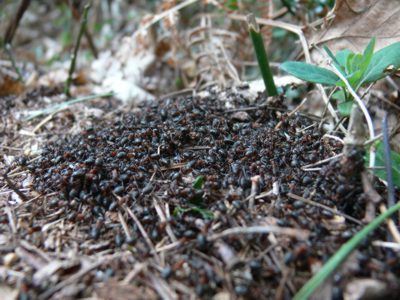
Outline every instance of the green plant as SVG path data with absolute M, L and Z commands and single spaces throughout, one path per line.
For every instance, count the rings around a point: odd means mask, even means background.
M 190 202 L 192 202 L 189 208 L 176 207 L 173 212 L 174 217 L 175 216 L 181 216 L 186 213 L 191 213 L 199 215 L 204 219 L 206 219 L 210 220 L 214 218 L 214 216 L 212 212 L 202 207 L 202 198 L 199 194 L 199 196 L 195 196 Z M 192 184 L 192 187 L 197 190 L 201 190 L 203 188 L 205 181 L 205 177 L 200 175 L 196 177 Z
M 326 47 L 324 47 L 325 51 L 332 60 L 332 64 L 346 79 L 354 91 L 367 84 L 372 83 L 388 75 L 388 67 L 395 69 L 400 68 L 400 42 L 395 43 L 380 50 L 374 53 L 375 38 L 372 38 L 365 49 L 362 54 L 353 52 L 347 49 L 340 51 L 335 55 Z M 281 69 L 303 80 L 310 82 L 317 83 L 329 86 L 335 86 L 340 89 L 332 96 L 339 101 L 338 110 L 344 116 L 349 116 L 351 111 L 352 103 L 352 97 L 349 92 L 344 81 L 340 79 L 338 75 L 328 69 L 302 62 L 289 61 L 282 64 Z
M 271 69 L 269 65 L 268 57 L 265 50 L 263 38 L 259 27 L 253 14 L 249 14 L 247 17 L 248 27 L 249 32 L 251 37 L 258 63 L 263 79 L 266 89 L 267 96 L 274 96 L 278 95 L 278 94 L 273 77 Z
M 203 187 L 204 183 L 205 179 L 204 181 L 204 176 L 197 176 L 192 185 L 194 189 L 201 189 Z
M 385 163 L 384 156 L 385 158 L 384 149 L 384 145 L 382 141 L 380 141 L 375 144 L 375 151 L 376 155 L 375 160 L 375 168 L 373 172 L 375 176 L 379 178 L 387 181 L 386 170 L 384 169 Z M 391 166 L 392 172 L 393 182 L 394 186 L 400 188 L 400 154 L 394 151 L 390 151 Z M 365 165 L 368 166 L 369 164 L 369 154 L 366 157 Z
M 204 219 L 208 220 L 212 220 L 214 218 L 214 214 L 210 211 L 206 209 L 196 206 L 191 206 L 193 207 L 186 208 L 176 207 L 173 212 L 173 215 L 176 216 L 181 216 L 187 213 L 191 213 L 199 215 Z

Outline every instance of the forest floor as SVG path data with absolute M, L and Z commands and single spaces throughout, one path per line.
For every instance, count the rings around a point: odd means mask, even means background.
M 29 139 L 34 143 L 37 137 L 22 134 L 18 122 L 11 122 L 3 132 L 3 152 L 17 153 L 15 162 L 5 170 L 7 175 L 2 195 L 8 197 L 7 214 L 2 215 L 2 241 L 3 273 L 11 284 L 23 279 L 19 288 L 33 299 L 92 297 L 103 299 L 151 299 L 198 298 L 231 299 L 236 297 L 250 299 L 290 298 L 309 278 L 312 270 L 319 267 L 346 241 L 362 228 L 366 202 L 359 173 L 360 153 L 355 153 L 352 161 L 343 162 L 340 156 L 343 144 L 323 135 L 318 126 L 321 120 L 299 113 L 289 116 L 282 99 L 259 97 L 251 104 L 241 93 L 247 86 L 220 92 L 210 91 L 199 97 L 181 96 L 141 104 L 135 112 L 113 109 L 112 100 L 100 100 L 92 104 L 92 108 L 102 112 L 101 117 L 81 117 L 82 129 L 77 135 L 65 134 L 64 128 L 77 122 L 79 118 L 68 112 L 60 113 L 45 124 L 53 129 L 39 138 L 47 141 L 40 156 L 22 157 L 19 145 Z M 384 251 L 372 242 L 386 239 L 387 230 L 383 227 L 373 233 L 335 275 L 326 287 L 336 300 L 358 279 L 373 278 L 385 286 L 385 292 L 395 299 L 399 292 L 399 265 L 395 254 Z M 41 90 L 22 98 L 7 99 L 15 105 L 1 110 L 8 116 L 24 108 L 41 105 L 40 98 L 56 91 Z M 333 157 L 327 163 L 317 163 Z M 379 193 L 386 193 L 383 185 Z
M 210 86 L 199 92 L 185 90 L 151 100 L 123 105 L 113 94 L 65 107 L 63 85 L 39 85 L 0 97 L 0 136 L 1 140 L 0 179 L 0 296 L 9 299 L 291 299 L 316 271 L 376 215 L 366 191 L 369 183 L 363 182 L 364 151 L 356 151 L 343 155 L 343 133 L 326 134 L 327 119 L 304 110 L 294 111 L 293 101 L 283 96 L 267 97 L 262 92 L 253 97 L 248 84 L 240 83 L 227 87 Z M 384 246 L 392 238 L 385 224 L 372 232 L 320 288 L 313 299 L 398 299 L 400 292 L 400 275 L 399 252 Z M 384 198 L 387 194 L 386 186 L 377 180 L 373 189 Z M 62 106 L 46 112 L 41 109 L 58 104 Z M 27 119 L 35 110 L 43 113 Z

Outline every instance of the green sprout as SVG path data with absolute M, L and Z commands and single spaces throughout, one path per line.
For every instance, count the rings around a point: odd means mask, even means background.
M 203 187 L 204 183 L 205 179 L 204 181 L 204 176 L 197 176 L 192 185 L 194 189 L 201 189 Z
M 258 63 L 262 76 L 266 89 L 267 96 L 274 96 L 278 95 L 278 94 L 273 77 L 271 69 L 269 63 L 268 57 L 265 50 L 263 38 L 259 27 L 253 14 L 249 14 L 247 17 L 248 27 L 249 32 L 251 37 Z
M 345 78 L 355 92 L 361 87 L 381 79 L 390 74 L 389 69 L 397 70 L 400 66 L 400 42 L 395 43 L 380 50 L 374 53 L 375 42 L 375 38 L 372 38 L 366 47 L 362 54 L 353 52 L 347 49 L 340 51 L 335 55 L 326 47 L 324 47 L 325 51 L 332 60 L 333 65 Z M 335 86 L 340 89 L 332 96 L 339 101 L 338 109 L 342 116 L 350 116 L 353 101 L 352 97 L 343 80 L 331 70 L 302 62 L 289 61 L 282 64 L 281 69 L 303 80 L 314 83 L 330 86 Z

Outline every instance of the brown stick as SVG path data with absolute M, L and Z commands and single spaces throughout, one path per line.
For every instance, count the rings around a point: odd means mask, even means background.
M 12 41 L 21 20 L 25 12 L 29 6 L 31 1 L 32 0 L 22 0 L 18 8 L 16 16 L 11 20 L 7 28 L 4 38 L 4 45 L 11 44 Z

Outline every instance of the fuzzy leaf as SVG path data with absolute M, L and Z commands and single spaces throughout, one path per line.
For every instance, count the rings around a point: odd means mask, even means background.
M 297 62 L 289 61 L 281 64 L 280 68 L 285 71 L 305 81 L 327 85 L 335 85 L 339 81 L 339 77 L 331 71 L 327 69 L 301 62 Z

